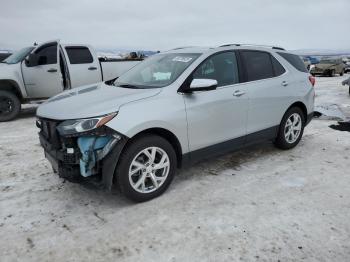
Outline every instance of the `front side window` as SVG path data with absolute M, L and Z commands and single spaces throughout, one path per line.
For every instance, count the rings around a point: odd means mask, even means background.
M 271 78 L 275 76 L 270 53 L 258 51 L 241 51 L 242 56 L 245 66 L 247 78 L 247 81 L 254 81 L 264 79 Z
M 37 54 L 37 56 L 40 60 L 40 57 L 46 57 L 46 63 L 40 64 L 43 65 L 56 64 L 57 62 L 57 44 L 53 44 L 55 45 L 51 45 L 45 46 L 35 51 L 35 54 Z
M 239 82 L 238 68 L 237 63 L 236 56 L 234 52 L 223 52 L 225 53 L 220 53 L 212 56 L 208 58 L 194 71 L 193 75 L 193 79 L 210 79 L 217 80 L 218 84 L 218 87 L 227 85 L 231 85 Z
M 82 47 L 75 46 L 71 47 L 66 47 L 66 52 L 67 52 L 70 63 L 71 64 L 84 64 L 93 63 L 93 58 L 90 51 L 87 47 Z
M 176 80 L 201 54 L 197 53 L 166 53 L 152 56 L 148 58 L 131 69 L 118 78 L 114 85 L 127 88 L 156 88 L 168 86 Z

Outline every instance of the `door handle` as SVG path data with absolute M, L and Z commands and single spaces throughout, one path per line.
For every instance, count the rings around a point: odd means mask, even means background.
M 288 82 L 286 81 L 284 81 L 280 84 L 282 84 L 282 86 L 288 86 Z
M 235 90 L 237 91 L 234 91 L 233 96 L 239 97 L 245 94 L 245 92 L 239 90 Z
M 97 67 L 89 67 L 88 70 L 97 70 Z
M 46 71 L 52 73 L 57 72 L 57 69 L 51 68 L 52 69 L 49 69 Z

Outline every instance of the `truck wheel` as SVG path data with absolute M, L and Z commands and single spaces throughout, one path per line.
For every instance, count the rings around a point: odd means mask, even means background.
M 293 107 L 286 112 L 281 122 L 276 140 L 275 139 L 275 144 L 278 148 L 286 150 L 286 149 L 290 149 L 296 146 L 299 142 L 303 134 L 304 127 L 305 123 L 304 115 L 301 109 L 297 107 Z
M 136 202 L 143 202 L 154 198 L 162 194 L 168 187 L 173 179 L 176 168 L 176 154 L 171 144 L 162 137 L 153 135 L 147 135 L 137 139 L 127 146 L 125 150 L 120 157 L 116 172 L 117 183 L 122 193 L 128 198 Z
M 20 113 L 21 107 L 21 103 L 19 99 L 16 95 L 11 92 L 5 91 L 1 91 L 0 89 L 0 122 L 3 122 L 13 120 Z

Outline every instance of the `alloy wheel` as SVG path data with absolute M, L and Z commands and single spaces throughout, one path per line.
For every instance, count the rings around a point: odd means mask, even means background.
M 167 178 L 169 173 L 170 167 L 170 162 L 169 157 L 166 152 L 162 149 L 158 147 L 149 147 L 144 149 L 137 154 L 132 161 L 130 165 L 129 172 L 129 180 L 130 184 L 135 191 L 142 193 L 150 193 L 155 191 L 163 185 Z
M 293 113 L 288 119 L 286 122 L 286 124 L 284 130 L 284 134 L 285 138 L 288 143 L 292 144 L 297 141 L 301 133 L 302 125 L 302 121 L 301 116 L 297 113 Z
M 7 97 L 0 97 L 0 114 L 5 115 L 6 115 L 10 114 L 13 110 L 14 104 L 13 106 L 13 101 Z

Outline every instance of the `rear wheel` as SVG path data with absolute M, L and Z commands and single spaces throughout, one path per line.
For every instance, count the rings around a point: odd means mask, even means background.
M 335 70 L 330 70 L 329 75 L 330 77 L 334 77 L 335 75 Z
M 344 75 L 344 71 L 343 69 L 340 73 L 340 76 L 343 76 Z
M 281 122 L 275 144 L 278 148 L 285 149 L 290 149 L 296 146 L 299 142 L 303 134 L 304 127 L 305 123 L 304 115 L 301 109 L 297 107 L 293 107 L 286 112 Z
M 138 138 L 130 144 L 127 147 L 121 156 L 117 167 L 116 174 L 117 182 L 122 193 L 128 198 L 136 202 L 143 202 L 154 198 L 162 194 L 168 187 L 173 179 L 176 167 L 176 154 L 172 146 L 168 141 L 161 137 L 153 135 L 149 135 Z
M 0 91 L 0 122 L 8 121 L 12 120 L 20 113 L 21 107 L 21 103 L 17 96 L 14 94 L 10 92 L 6 91 Z

